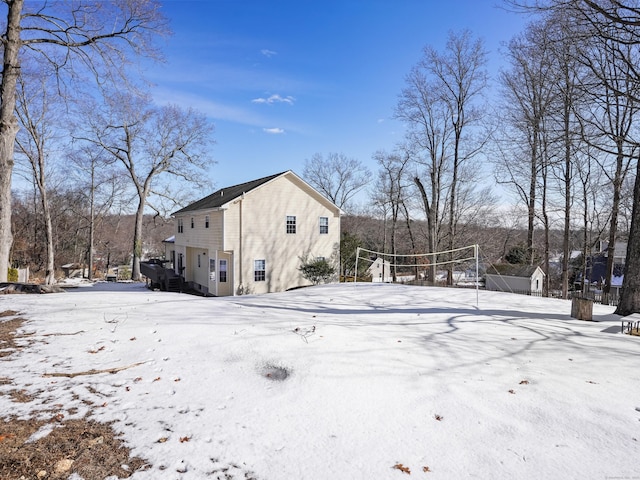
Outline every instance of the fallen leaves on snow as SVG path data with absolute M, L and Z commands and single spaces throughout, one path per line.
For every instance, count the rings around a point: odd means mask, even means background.
M 402 464 L 401 463 L 397 463 L 391 468 L 398 470 L 399 470 L 402 472 L 410 475 L 411 473 L 410 469 Z

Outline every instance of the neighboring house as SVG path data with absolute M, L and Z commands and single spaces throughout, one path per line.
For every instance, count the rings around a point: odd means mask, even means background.
M 537 266 L 505 264 L 494 264 L 487 268 L 485 275 L 485 288 L 488 290 L 532 294 L 542 294 L 543 290 L 545 274 L 541 268 Z
M 614 265 L 618 265 L 623 266 L 626 260 L 627 248 L 627 242 L 621 241 L 616 241 L 614 244 Z M 600 240 L 600 247 L 599 251 L 606 255 L 608 250 L 609 241 Z
M 587 291 L 596 294 L 601 293 L 606 281 L 606 277 L 608 257 L 608 242 L 601 241 L 599 251 L 586 258 L 586 277 L 584 281 Z M 613 298 L 619 297 L 624 275 L 624 267 L 626 259 L 627 247 L 627 242 L 620 241 L 615 243 L 614 250 L 614 256 L 612 277 L 611 281 L 610 292 Z M 576 290 L 582 289 L 583 279 L 583 271 L 579 269 L 576 273 L 574 286 Z
M 392 282 L 392 278 L 391 265 L 389 261 L 385 260 L 378 256 L 369 267 L 366 272 L 371 276 L 371 282 Z
M 175 270 L 192 287 L 206 294 L 224 296 L 240 294 L 276 292 L 312 284 L 300 275 L 301 258 L 324 258 L 330 261 L 337 260 L 339 253 L 341 210 L 291 171 L 278 174 L 222 189 L 174 213 L 176 232 L 173 245 L 166 244 L 174 252 L 169 254 Z
M 601 242 L 600 251 L 587 258 L 587 281 L 592 285 L 602 286 L 606 279 L 606 268 L 608 259 L 607 242 Z M 616 242 L 614 248 L 613 277 L 623 275 L 625 260 L 626 260 L 627 242 Z M 581 275 L 578 276 L 578 284 L 581 279 Z M 615 284 L 612 279 L 612 286 Z

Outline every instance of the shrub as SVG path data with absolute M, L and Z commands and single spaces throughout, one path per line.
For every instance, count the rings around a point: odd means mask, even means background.
M 326 259 L 315 259 L 313 260 L 304 260 L 302 264 L 299 268 L 304 278 L 310 281 L 315 285 L 329 281 L 335 274 L 335 269 Z
M 9 268 L 8 271 L 8 282 L 18 282 L 19 275 L 18 274 L 18 269 L 14 268 Z

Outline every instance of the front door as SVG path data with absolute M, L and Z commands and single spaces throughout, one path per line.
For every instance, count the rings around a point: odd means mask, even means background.
M 228 296 L 233 295 L 232 254 L 225 252 L 218 252 L 217 291 L 217 296 Z

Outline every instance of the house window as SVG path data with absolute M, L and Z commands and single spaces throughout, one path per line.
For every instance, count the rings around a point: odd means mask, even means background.
M 209 228 L 209 226 L 210 218 L 208 214 L 206 217 L 205 215 L 205 228 Z
M 286 233 L 289 234 L 295 234 L 296 232 L 296 216 L 287 216 L 286 219 Z
M 222 283 L 227 282 L 227 261 L 226 259 L 222 259 L 220 260 L 219 261 L 219 281 Z
M 197 264 L 198 268 L 201 268 L 201 256 L 199 253 L 197 256 Z
M 320 217 L 319 220 L 319 233 L 322 234 L 328 234 L 329 226 L 329 221 L 328 217 Z
M 266 275 L 266 261 L 264 260 L 255 260 L 254 263 L 254 279 L 256 282 L 259 281 L 265 281 Z
M 183 233 L 184 229 L 183 224 L 183 220 L 184 219 L 180 218 L 178 220 L 177 218 L 177 223 L 178 233 Z
M 193 230 L 194 226 L 194 217 L 191 217 L 191 227 Z

